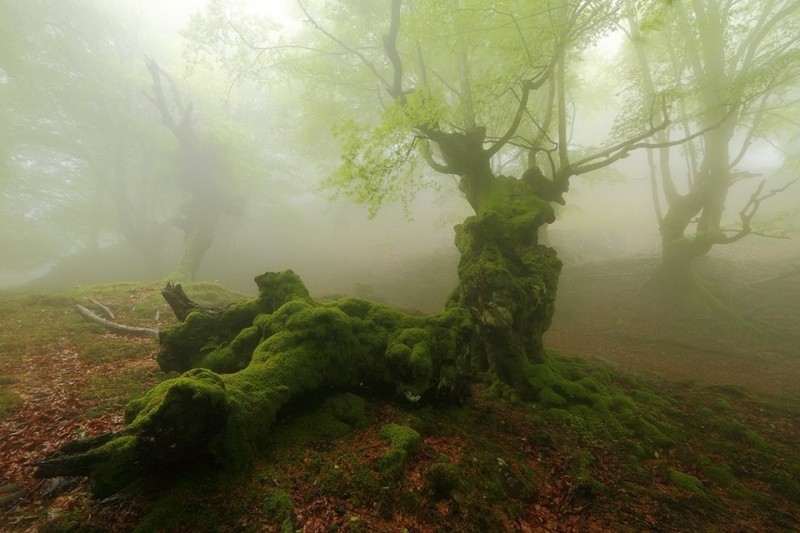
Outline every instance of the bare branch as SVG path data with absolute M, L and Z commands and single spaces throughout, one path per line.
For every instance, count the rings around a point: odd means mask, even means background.
M 307 19 L 317 30 L 347 51 L 355 55 L 373 74 L 391 93 L 392 87 L 380 73 L 372 62 L 367 59 L 361 52 L 349 46 L 336 36 L 319 24 L 309 13 L 301 0 L 297 0 L 298 5 L 303 12 Z M 399 2 L 402 0 L 393 0 L 393 2 Z
M 529 79 L 522 82 L 522 93 L 516 113 L 512 122 L 505 134 L 486 151 L 488 157 L 492 157 L 494 155 L 505 145 L 506 145 L 516 132 L 526 109 L 531 88 L 531 83 Z
M 91 298 L 87 298 L 88 302 L 89 301 L 98 307 L 111 319 L 115 319 L 115 316 L 109 307 L 101 303 L 96 300 Z
M 435 70 L 432 71 L 434 75 L 444 86 L 457 96 L 462 97 L 461 92 L 456 88 L 451 85 L 440 73 Z
M 690 141 L 720 126 L 734 113 L 738 106 L 732 106 L 728 113 L 717 122 L 692 134 L 676 140 L 658 143 L 643 143 L 639 142 L 667 128 L 671 123 L 665 108 L 663 109 L 664 117 L 663 122 L 659 125 L 653 126 L 648 130 L 634 137 L 621 142 L 600 152 L 588 156 L 571 166 L 573 175 L 580 175 L 609 165 L 628 156 L 631 151 L 645 148 L 648 149 L 665 148 L 682 144 Z M 601 158 L 607 158 L 595 163 L 589 162 Z
M 101 325 L 112 331 L 128 335 L 151 337 L 158 337 L 159 333 L 158 329 L 129 326 L 124 325 L 104 319 L 81 305 L 76 305 L 77 312 L 86 319 Z
M 658 148 L 677 145 L 687 141 L 689 138 L 663 143 L 642 143 L 638 142 L 653 136 L 656 133 L 665 129 L 671 124 L 667 116 L 661 125 L 654 126 L 634 137 L 621 142 L 613 146 L 584 158 L 571 166 L 574 175 L 580 175 L 610 165 L 610 164 L 628 156 L 630 151 L 642 148 Z M 590 162 L 600 158 L 606 158 L 601 161 L 594 163 Z M 692 137 L 700 135 L 699 132 Z
M 795 179 L 787 183 L 782 187 L 770 190 L 768 193 L 761 195 L 767 180 L 762 180 L 745 205 L 739 212 L 742 227 L 737 233 L 729 237 L 721 237 L 715 241 L 719 244 L 729 244 L 735 242 L 752 233 L 751 222 L 760 207 L 760 205 L 763 201 L 784 191 L 799 180 Z

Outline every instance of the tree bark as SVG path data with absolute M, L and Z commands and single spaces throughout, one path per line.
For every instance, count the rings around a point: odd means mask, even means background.
M 481 211 L 456 228 L 456 241 L 461 257 L 458 269 L 460 284 L 459 292 L 460 304 L 468 309 L 475 332 L 475 348 L 476 366 L 489 371 L 501 383 L 510 387 L 516 395 L 528 399 L 535 397 L 536 391 L 532 383 L 533 365 L 544 361 L 543 334 L 549 328 L 554 311 L 556 292 L 561 263 L 553 249 L 537 244 L 538 228 L 556 219 L 549 203 L 539 198 L 525 182 L 501 175 L 494 179 L 490 193 L 480 200 Z
M 104 319 L 81 305 L 76 305 L 77 312 L 86 319 L 99 324 L 112 331 L 128 335 L 153 337 L 157 337 L 159 333 L 157 329 L 140 327 L 129 326 L 121 324 Z

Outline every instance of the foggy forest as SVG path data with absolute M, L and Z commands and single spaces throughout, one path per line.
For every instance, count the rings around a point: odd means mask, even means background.
M 800 526 L 800 0 L 0 0 L 0 531 L 17 532 L 193 531 L 198 532 L 791 532 Z

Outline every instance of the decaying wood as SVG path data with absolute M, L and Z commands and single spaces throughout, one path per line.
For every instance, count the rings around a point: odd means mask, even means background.
M 188 297 L 180 284 L 167 283 L 165 287 L 160 290 L 163 297 L 170 306 L 178 320 L 183 322 L 191 311 L 197 311 L 210 316 L 217 316 L 219 313 L 219 309 L 207 307 L 201 305 L 195 302 Z
M 214 317 L 219 315 L 221 309 L 203 306 L 195 302 L 188 297 L 180 284 L 167 283 L 161 290 L 162 295 L 179 321 L 183 322 L 190 312 L 197 311 L 205 315 Z M 90 321 L 98 324 L 112 331 L 127 335 L 159 338 L 159 329 L 124 325 L 104 318 L 95 313 L 82 305 L 76 304 L 76 309 L 81 316 Z M 100 307 L 107 316 L 114 318 L 113 312 L 106 306 L 91 298 L 86 299 Z
M 128 335 L 158 337 L 159 332 L 158 329 L 130 326 L 121 324 L 107 320 L 99 316 L 90 310 L 78 304 L 77 303 L 76 309 L 80 315 L 89 320 L 103 326 L 112 331 Z
M 114 314 L 109 307 L 92 298 L 87 298 L 87 300 L 94 304 L 102 310 L 107 316 L 109 318 L 113 320 L 116 318 Z

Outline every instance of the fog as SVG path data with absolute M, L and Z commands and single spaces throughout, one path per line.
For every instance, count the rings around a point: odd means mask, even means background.
M 355 293 L 434 312 L 457 282 L 453 227 L 473 212 L 459 190 L 456 177 L 437 175 L 420 163 L 413 172 L 438 186 L 408 194 L 405 207 L 389 194 L 374 214 L 345 195 L 332 200 L 337 188 L 321 187 L 341 166 L 341 142 L 330 133 L 353 114 L 372 122 L 386 102 L 379 90 L 363 95 L 364 64 L 350 61 L 357 104 L 347 100 L 341 79 L 325 80 L 317 55 L 310 67 L 281 50 L 299 48 L 311 37 L 331 46 L 309 18 L 327 13 L 322 7 L 306 16 L 297 5 L 281 2 L 192 2 L 57 2 L 53 9 L 40 2 L 5 7 L 18 30 L 4 36 L 0 88 L 7 127 L 2 138 L 3 167 L 0 287 L 11 290 L 57 288 L 114 281 L 163 279 L 176 269 L 186 235 L 177 222 L 188 200 L 199 194 L 180 184 L 177 146 L 155 106 L 144 57 L 155 60 L 176 93 L 193 106 L 194 135 L 213 135 L 232 174 L 217 182 L 231 190 L 213 194 L 230 198 L 236 208 L 221 208 L 211 242 L 193 277 L 252 293 L 252 276 L 266 270 L 295 269 L 316 295 Z M 568 264 L 637 256 L 659 258 L 661 243 L 646 149 L 636 149 L 601 171 L 573 176 L 557 219 L 542 236 Z M 632 53 L 622 31 L 606 33 L 571 63 L 569 144 L 579 154 L 618 143 L 617 125 L 631 95 L 626 92 L 633 70 L 623 68 Z M 733 169 L 749 178 L 734 182 L 728 193 L 721 225 L 734 231 L 741 225 L 740 214 L 762 178 L 769 180 L 763 192 L 784 186 L 793 175 L 795 131 L 768 117 L 753 126 L 745 120 L 729 142 L 732 155 L 746 142 L 749 146 Z M 798 186 L 764 200 L 752 222 L 754 232 L 784 238 L 798 231 Z M 259 32 L 276 52 L 256 59 L 230 42 L 232 35 L 209 29 L 221 12 L 248 45 L 244 32 Z M 686 145 L 678 145 L 670 154 L 678 189 L 687 193 Z M 520 175 L 525 168 L 496 159 L 495 172 Z M 661 211 L 667 208 L 662 192 L 658 193 Z M 791 106 L 772 114 L 796 112 Z
M 800 0 L 47 0 L 0 0 L 0 510 L 3 531 L 800 531 L 800 119 Z

